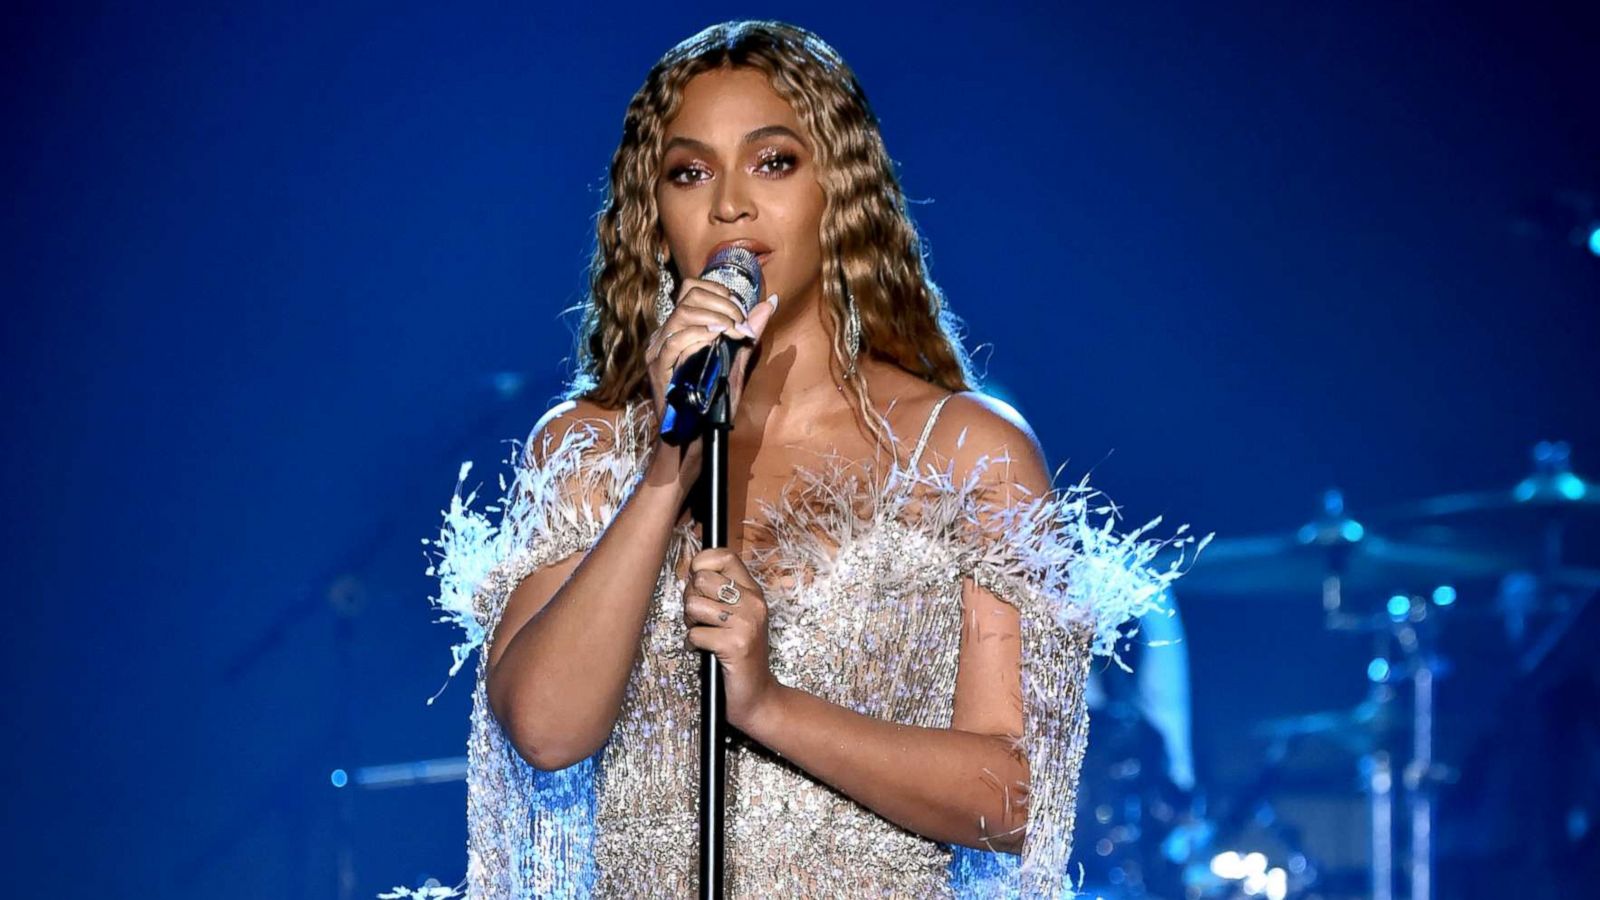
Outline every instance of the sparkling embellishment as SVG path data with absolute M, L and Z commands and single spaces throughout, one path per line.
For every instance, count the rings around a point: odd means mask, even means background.
M 1021 614 L 1025 750 L 1031 782 L 1010 787 L 1014 801 L 1029 808 L 1021 856 L 939 843 L 904 830 L 741 735 L 730 748 L 727 868 L 729 897 L 849 897 L 1059 896 L 1070 889 L 1069 857 L 1079 771 L 1088 735 L 1084 687 L 1091 658 L 1112 652 L 1118 624 L 1158 607 L 1162 591 L 1181 574 L 1179 561 L 1163 572 L 1148 564 L 1162 548 L 1195 540 L 1141 538 L 1160 519 L 1126 535 L 1111 529 L 1115 508 L 1083 482 L 1001 510 L 991 502 L 982 464 L 958 480 L 950 469 L 916 465 L 930 428 L 926 427 L 908 466 L 893 466 L 886 480 L 854 474 L 850 460 L 828 456 L 816 469 L 802 467 L 755 524 L 769 539 L 748 549 L 747 567 L 767 596 L 771 670 L 779 681 L 870 716 L 941 729 L 951 726 L 961 630 L 963 582 L 970 581 L 1016 607 Z M 691 524 L 675 528 L 656 586 L 635 663 L 611 738 L 594 756 L 559 772 L 536 771 L 511 745 L 487 706 L 484 642 L 491 640 L 511 590 L 532 570 L 592 546 L 641 475 L 655 428 L 650 404 L 635 401 L 612 423 L 571 429 L 559 446 L 513 458 L 514 479 L 497 529 L 457 493 L 437 542 L 441 594 L 434 602 L 467 632 L 456 657 L 480 649 L 468 747 L 468 893 L 475 900 L 544 897 L 682 897 L 695 893 L 699 658 L 685 647 L 682 573 L 701 543 Z

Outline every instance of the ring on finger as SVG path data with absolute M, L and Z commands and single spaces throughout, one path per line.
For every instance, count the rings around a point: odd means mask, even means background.
M 720 601 L 729 605 L 735 605 L 739 603 L 741 598 L 741 593 L 737 585 L 731 579 L 717 590 L 717 597 Z

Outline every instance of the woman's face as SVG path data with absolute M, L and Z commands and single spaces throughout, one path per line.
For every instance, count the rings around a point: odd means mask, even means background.
M 814 164 L 813 143 L 790 106 L 773 91 L 762 71 L 745 68 L 725 68 L 702 73 L 687 83 L 679 110 L 667 125 L 663 159 L 656 190 L 657 203 L 671 255 L 681 276 L 699 277 L 713 251 L 723 242 L 749 239 L 757 243 L 766 294 L 777 293 L 782 301 L 799 300 L 818 290 L 821 269 L 820 226 L 825 202 Z M 795 309 L 786 301 L 780 309 Z

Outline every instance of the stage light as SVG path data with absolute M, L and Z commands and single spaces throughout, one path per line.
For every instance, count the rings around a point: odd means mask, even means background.
M 1432 596 L 1433 602 L 1438 606 L 1443 607 L 1452 605 L 1457 600 L 1457 593 L 1453 586 L 1447 585 L 1441 585 L 1434 590 Z
M 342 768 L 333 770 L 330 779 L 334 787 L 341 788 L 348 784 L 348 774 Z
M 1388 614 L 1392 620 L 1400 621 L 1407 617 L 1411 608 L 1411 599 L 1407 596 L 1397 594 L 1388 599 L 1386 607 Z
M 1382 683 L 1387 681 L 1391 673 L 1390 663 L 1382 657 L 1371 659 L 1367 668 L 1367 673 L 1369 680 L 1375 683 Z
M 1234 880 L 1242 878 L 1247 874 L 1244 868 L 1243 859 L 1237 851 L 1225 851 L 1214 856 L 1210 863 L 1210 867 L 1213 874 L 1220 878 L 1228 880 Z
M 1268 900 L 1285 900 L 1287 893 L 1287 871 L 1282 868 L 1274 867 L 1267 872 L 1266 876 L 1265 893 Z
M 1595 224 L 1590 227 L 1587 243 L 1588 249 L 1593 255 L 1600 256 L 1600 224 Z

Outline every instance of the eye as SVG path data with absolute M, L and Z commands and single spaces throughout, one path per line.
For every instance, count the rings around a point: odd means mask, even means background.
M 756 168 L 785 173 L 793 169 L 798 161 L 796 154 L 785 151 L 774 150 L 764 152 Z M 782 169 L 765 169 L 770 165 L 780 165 Z
M 704 169 L 698 166 L 678 166 L 670 168 L 666 174 L 667 179 L 669 182 L 681 184 L 692 183 L 702 179 L 696 179 L 689 181 L 684 181 L 681 176 L 693 173 L 703 173 Z
M 756 166 L 757 171 L 781 177 L 794 169 L 798 163 L 798 156 L 792 152 L 781 150 L 769 149 L 762 152 Z M 664 176 L 668 182 L 683 185 L 700 183 L 710 177 L 710 173 L 699 163 L 669 167 Z

